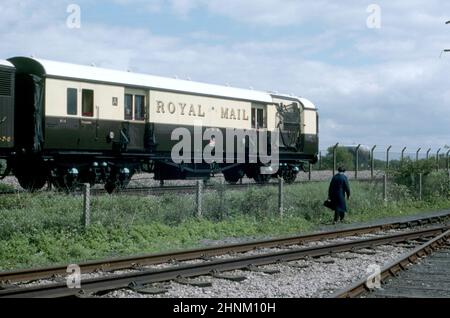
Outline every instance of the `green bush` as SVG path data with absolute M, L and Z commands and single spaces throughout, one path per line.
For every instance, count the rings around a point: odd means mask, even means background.
M 434 171 L 425 176 L 423 183 L 423 195 L 427 198 L 431 198 L 438 199 L 442 197 L 448 197 L 450 193 L 449 182 L 449 177 L 447 173 Z
M 390 173 L 393 177 L 393 181 L 400 187 L 406 187 L 402 190 L 406 196 L 414 197 L 418 198 L 418 196 L 420 185 L 420 174 L 422 174 L 422 198 L 428 200 L 432 200 L 433 198 L 445 196 L 446 198 L 449 194 L 449 178 L 447 172 L 440 171 L 436 171 L 436 163 L 435 159 L 413 161 L 408 159 L 403 162 L 403 164 L 396 169 L 390 171 Z

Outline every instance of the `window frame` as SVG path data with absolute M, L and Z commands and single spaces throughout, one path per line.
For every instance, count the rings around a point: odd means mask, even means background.
M 129 94 L 125 93 L 124 100 L 124 120 L 128 121 L 132 121 L 134 117 L 134 94 Z M 130 114 L 128 117 L 127 112 L 127 98 L 130 97 L 131 97 L 131 107 Z
M 69 116 L 78 116 L 78 89 L 76 88 L 68 87 L 66 91 L 66 114 Z M 71 104 L 70 96 L 71 97 L 75 97 L 74 106 L 75 113 L 71 113 L 69 108 Z M 72 95 L 69 94 L 71 92 L 76 94 Z M 72 105 L 73 107 L 73 102 Z
M 82 89 L 81 113 L 82 117 L 84 117 L 93 118 L 95 114 L 95 91 L 92 89 Z M 85 93 L 89 93 L 88 92 L 92 93 L 92 112 L 86 112 L 84 111 L 85 107 Z
M 138 121 L 145 121 L 146 113 L 146 109 L 145 111 L 146 105 L 146 95 L 134 94 L 134 103 L 133 116 L 133 120 Z M 138 97 L 142 98 L 142 102 L 141 107 L 142 107 L 141 112 L 143 112 L 139 115 L 143 115 L 138 118 L 137 117 L 137 102 L 138 98 L 136 97 Z
M 147 102 L 149 97 L 148 96 L 148 92 L 141 90 L 133 89 L 129 88 L 125 89 L 123 107 L 123 120 L 128 121 L 145 122 L 148 118 Z M 127 101 L 131 103 L 131 108 L 127 106 Z M 131 111 L 131 115 L 127 115 L 127 109 Z M 137 113 L 138 109 L 140 113 Z
M 263 105 L 252 105 L 251 116 L 252 116 L 251 121 L 252 129 L 268 129 L 267 114 L 267 106 Z M 262 111 L 262 119 L 263 127 L 258 127 L 259 125 L 259 120 L 260 116 L 258 115 L 259 111 Z

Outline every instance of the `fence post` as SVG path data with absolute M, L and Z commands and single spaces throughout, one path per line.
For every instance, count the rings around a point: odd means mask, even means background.
M 284 182 L 283 178 L 279 177 L 278 180 L 278 206 L 279 214 L 281 218 L 284 216 Z
M 416 153 L 416 163 L 419 159 L 419 154 L 421 150 L 421 148 L 419 148 Z
M 426 160 L 430 159 L 429 158 L 429 153 L 431 152 L 431 148 L 429 148 L 426 153 Z
M 440 168 L 439 166 L 439 162 L 440 160 L 439 155 L 441 151 L 441 149 L 440 147 L 437 151 L 436 156 L 436 160 L 437 170 L 438 172 Z
M 225 184 L 223 179 L 221 179 L 220 182 L 218 191 L 219 199 L 219 207 L 222 218 L 223 219 L 226 215 L 227 214 L 225 208 Z
M 389 154 L 392 147 L 393 146 L 389 146 L 387 149 L 386 154 L 386 171 L 388 171 L 390 167 L 389 160 Z
M 400 166 L 403 166 L 404 156 L 405 150 L 406 152 L 407 147 L 405 147 L 402 149 L 401 156 Z
M 450 170 L 447 169 L 448 179 L 448 189 L 450 193 Z
M 450 170 L 447 169 L 448 177 L 448 189 L 450 193 Z
M 448 150 L 446 154 L 447 162 L 447 170 L 450 170 L 450 150 L 449 151 Z
M 197 213 L 197 217 L 200 218 L 202 217 L 202 199 L 203 181 L 201 180 L 197 180 L 197 186 L 196 199 Z
M 336 143 L 336 144 L 333 149 L 333 177 L 336 173 L 337 168 L 336 165 L 337 165 L 336 158 L 337 154 L 336 154 L 339 143 Z
M 319 170 L 323 169 L 322 168 L 322 155 L 320 150 L 319 152 Z
M 358 179 L 359 160 L 359 150 L 361 146 L 361 144 L 360 144 L 356 147 L 355 156 L 355 179 Z
M 83 223 L 85 230 L 90 224 L 90 185 L 88 182 L 87 184 L 83 184 Z
M 377 146 L 375 145 L 374 145 L 371 150 L 371 177 L 373 180 L 374 176 L 374 152 Z
M 384 202 L 387 202 L 388 201 L 387 196 L 387 174 L 384 174 L 383 181 L 383 198 Z
M 422 195 L 423 187 L 422 189 L 423 183 L 422 183 L 423 181 L 423 174 L 421 173 L 419 173 L 419 201 L 423 200 L 422 199 Z

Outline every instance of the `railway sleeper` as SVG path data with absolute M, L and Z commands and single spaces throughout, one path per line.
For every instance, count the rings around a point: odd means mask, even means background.
M 178 277 L 179 278 L 175 279 L 175 282 L 182 285 L 189 285 L 191 286 L 204 288 L 205 287 L 211 287 L 213 282 L 200 280 L 198 278 L 194 278 Z
M 243 269 L 250 271 L 262 273 L 270 275 L 276 274 L 280 273 L 280 270 L 274 269 L 265 269 L 258 266 L 252 265 L 250 265 Z
M 319 263 L 324 264 L 333 264 L 335 263 L 335 259 L 334 259 L 330 257 L 322 257 L 324 258 L 320 258 L 316 261 Z
M 294 268 L 299 269 L 305 269 L 310 267 L 311 266 L 310 264 L 306 264 L 292 263 L 288 263 L 287 265 Z
M 226 274 L 219 271 L 213 271 L 211 274 L 214 278 L 227 280 L 237 282 L 241 282 L 247 279 L 247 277 L 246 276 L 238 275 Z
M 169 288 L 163 285 L 153 284 L 148 284 L 150 285 L 137 283 L 133 281 L 128 286 L 129 289 L 132 290 L 137 293 L 142 294 L 155 295 L 164 294 L 168 292 L 169 292 Z

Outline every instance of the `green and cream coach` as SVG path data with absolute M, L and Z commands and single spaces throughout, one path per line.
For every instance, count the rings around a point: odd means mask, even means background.
M 253 178 L 258 182 L 266 182 L 269 178 L 259 172 L 263 162 L 175 163 L 171 157 L 171 151 L 178 142 L 171 137 L 176 128 L 184 128 L 192 133 L 200 125 L 202 130 L 215 129 L 224 133 L 229 128 L 238 134 L 248 135 L 250 131 L 267 132 L 269 144 L 274 131 L 278 134 L 280 168 L 272 177 L 281 176 L 291 183 L 304 164 L 316 162 L 318 152 L 318 117 L 316 107 L 308 100 L 297 97 L 161 77 L 24 57 L 14 57 L 0 65 L 0 73 L 14 70 L 15 80 L 13 84 L 14 105 L 0 108 L 0 117 L 7 117 L 2 125 L 10 127 L 10 142 L 0 140 L 0 155 L 8 161 L 8 168 L 14 172 L 23 187 L 32 190 L 42 186 L 49 181 L 61 188 L 71 188 L 80 183 L 104 183 L 109 191 L 126 186 L 134 173 L 141 171 L 154 173 L 156 180 L 195 178 L 207 178 L 216 173 L 223 173 L 227 181 L 233 183 L 245 176 Z M 204 147 L 211 144 L 210 140 L 202 140 Z M 243 151 L 249 151 L 246 144 Z

